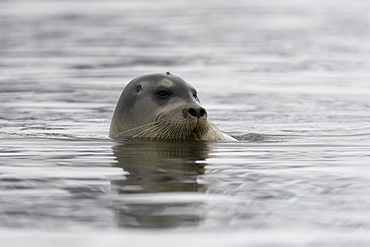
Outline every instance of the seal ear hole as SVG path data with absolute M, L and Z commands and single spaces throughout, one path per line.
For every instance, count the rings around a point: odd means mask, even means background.
M 140 92 L 142 88 L 142 86 L 140 83 L 138 86 L 137 84 L 136 91 L 136 92 Z

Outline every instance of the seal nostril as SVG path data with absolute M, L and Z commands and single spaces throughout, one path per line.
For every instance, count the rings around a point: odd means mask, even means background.
M 196 115 L 198 115 L 196 110 L 192 109 L 189 109 L 188 112 L 191 116 L 196 117 L 198 116 Z
M 204 117 L 206 115 L 206 111 L 203 109 L 201 109 L 199 113 L 199 117 Z

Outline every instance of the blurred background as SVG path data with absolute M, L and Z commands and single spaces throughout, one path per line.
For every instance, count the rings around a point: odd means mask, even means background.
M 136 242 L 137 246 L 170 244 L 166 239 L 174 239 L 184 245 L 238 246 L 243 244 L 296 246 L 305 244 L 333 246 L 368 245 L 369 218 L 369 164 L 370 26 L 370 2 L 361 0 L 289 0 L 267 1 L 237 0 L 233 1 L 209 0 L 192 1 L 186 0 L 85 1 L 33 0 L 0 0 L 0 220 L 1 242 L 4 246 L 23 243 L 29 246 L 46 245 L 58 238 L 71 239 L 70 233 L 75 231 L 73 243 L 94 246 L 110 238 L 112 247 L 126 241 Z M 207 109 L 211 120 L 223 131 L 239 139 L 239 143 L 207 143 L 192 145 L 184 144 L 118 143 L 108 138 L 110 120 L 116 103 L 125 85 L 136 76 L 167 71 L 184 78 L 198 90 L 200 100 Z M 172 229 L 172 234 L 152 229 Z

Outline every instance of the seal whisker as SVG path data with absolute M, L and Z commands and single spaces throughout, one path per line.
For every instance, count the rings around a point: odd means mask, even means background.
M 158 127 L 155 125 L 151 125 L 153 126 L 149 126 L 140 133 L 138 137 L 143 137 L 147 138 L 152 139 L 156 138 L 156 136 L 158 132 Z
M 178 140 L 183 139 L 179 132 L 181 128 L 182 125 L 181 124 L 177 122 L 172 122 L 174 123 L 169 123 L 168 126 L 168 131 L 166 131 L 167 138 L 171 138 L 178 139 Z
M 123 131 L 116 135 L 116 137 L 127 136 L 133 136 L 137 135 L 136 133 L 140 134 L 140 132 L 141 134 L 143 130 L 144 131 L 149 127 L 153 126 L 154 123 L 150 123 L 143 125 L 127 130 Z
M 123 136 L 135 138 L 161 139 L 168 139 L 183 140 L 187 139 L 191 136 L 192 132 L 191 127 L 186 120 L 170 121 L 169 122 L 159 121 L 153 122 L 130 129 L 122 132 L 117 135 L 117 137 Z M 201 124 L 196 132 L 197 138 L 201 140 L 205 140 L 209 139 L 209 131 L 215 140 L 222 140 L 222 134 L 217 127 L 210 123 L 206 124 Z
M 174 135 L 172 134 L 174 129 L 173 126 L 168 126 L 166 129 L 165 127 L 162 133 L 161 137 L 165 139 L 168 139 L 172 136 Z

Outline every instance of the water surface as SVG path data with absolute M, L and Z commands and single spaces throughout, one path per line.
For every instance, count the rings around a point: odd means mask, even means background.
M 223 1 L 121 1 L 32 1 L 0 1 L 0 209 L 1 245 L 53 246 L 64 245 L 99 246 L 101 242 L 109 246 L 135 245 L 196 246 L 368 246 L 370 220 L 369 151 L 370 39 L 369 3 L 362 1 L 303 1 L 283 0 L 271 2 L 237 1 L 230 3 Z M 133 77 L 149 73 L 162 73 L 167 71 L 180 76 L 197 88 L 201 102 L 207 109 L 211 120 L 223 131 L 239 140 L 235 143 L 113 140 L 108 137 L 110 119 L 122 89 Z

